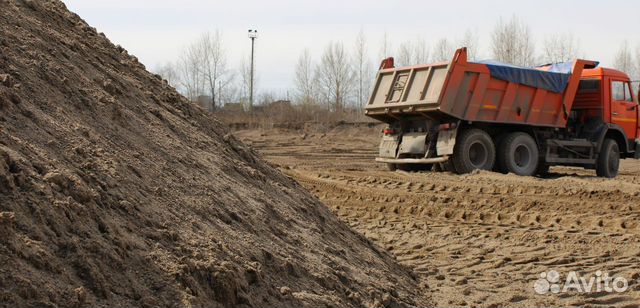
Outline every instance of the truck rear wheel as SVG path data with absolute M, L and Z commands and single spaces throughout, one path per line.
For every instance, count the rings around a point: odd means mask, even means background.
M 602 148 L 597 160 L 596 167 L 596 172 L 599 177 L 611 178 L 615 178 L 618 174 L 620 157 L 619 147 L 615 140 L 611 139 L 606 139 L 603 143 Z
M 485 131 L 478 129 L 470 129 L 464 131 L 458 136 L 454 150 L 452 160 L 456 173 L 463 174 L 471 172 L 477 169 L 484 170 L 492 170 L 495 162 L 495 146 L 490 136 Z
M 396 171 L 397 169 L 397 165 L 392 163 L 387 163 L 387 167 L 389 171 Z
M 522 176 L 531 176 L 535 174 L 538 169 L 539 159 L 539 151 L 535 140 L 528 134 L 520 132 L 516 132 L 508 135 L 500 144 L 498 152 L 498 163 L 500 171 L 506 173 L 513 173 Z

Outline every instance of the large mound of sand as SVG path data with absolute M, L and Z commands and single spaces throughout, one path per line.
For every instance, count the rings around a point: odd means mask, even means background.
M 366 306 L 392 304 L 429 304 L 428 300 L 416 292 L 414 275 L 335 218 L 328 209 L 294 182 L 258 158 L 254 152 L 230 136 L 215 119 L 185 100 L 157 76 L 148 73 L 138 61 L 65 8 L 61 1 L 1 0 L 0 5 L 0 306 L 284 306 L 309 305 Z

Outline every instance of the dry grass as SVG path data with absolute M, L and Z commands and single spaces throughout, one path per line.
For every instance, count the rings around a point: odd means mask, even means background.
M 233 129 L 258 128 L 268 129 L 273 128 L 281 128 L 300 129 L 311 124 L 326 126 L 333 126 L 342 123 L 347 123 L 376 122 L 364 115 L 364 113 L 357 109 L 346 109 L 340 112 L 330 111 L 320 106 L 312 105 L 293 106 L 288 104 L 273 104 L 266 106 L 257 106 L 253 112 L 221 110 L 215 112 L 216 117 Z

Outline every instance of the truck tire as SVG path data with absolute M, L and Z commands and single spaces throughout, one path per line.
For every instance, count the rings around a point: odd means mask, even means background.
M 492 170 L 494 165 L 496 156 L 495 146 L 492 139 L 485 131 L 478 129 L 469 129 L 462 132 L 457 138 L 452 159 L 453 167 L 457 173 L 462 174 L 469 173 L 477 169 L 484 170 Z
M 538 171 L 539 159 L 539 151 L 535 140 L 528 134 L 520 132 L 516 132 L 510 134 L 504 138 L 500 144 L 498 152 L 498 161 L 497 163 L 501 172 L 506 173 L 513 173 L 522 176 L 532 176 Z
M 615 140 L 611 139 L 605 139 L 602 146 L 600 153 L 597 160 L 596 166 L 596 170 L 597 176 L 601 177 L 610 178 L 614 178 L 618 175 L 620 156 L 619 147 Z

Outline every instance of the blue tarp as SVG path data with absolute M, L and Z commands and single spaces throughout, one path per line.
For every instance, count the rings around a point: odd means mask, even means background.
M 549 71 L 543 71 L 528 67 L 522 67 L 498 62 L 491 60 L 477 62 L 486 65 L 489 69 L 492 77 L 502 80 L 513 82 L 547 90 L 558 93 L 564 92 L 571 77 L 573 62 L 559 63 L 550 65 Z
M 572 74 L 572 70 L 574 65 L 574 62 L 564 62 L 560 63 L 555 63 L 538 66 L 541 67 L 549 67 L 548 71 L 551 72 L 567 74 Z

